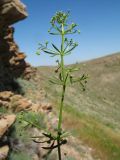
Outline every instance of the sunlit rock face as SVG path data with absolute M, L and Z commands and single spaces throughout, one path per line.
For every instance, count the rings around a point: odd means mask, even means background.
M 24 4 L 20 2 L 22 1 L 19 0 L 0 0 L 0 25 L 1 27 L 10 25 L 23 19 L 27 17 L 27 13 L 25 8 L 26 8 Z
M 0 91 L 9 90 L 16 90 L 17 86 L 18 87 L 14 80 L 22 75 L 27 76 L 28 80 L 30 78 L 28 75 L 27 71 L 31 72 L 30 71 L 30 65 L 25 62 L 25 54 L 19 51 L 19 48 L 17 44 L 15 43 L 14 38 L 14 32 L 15 30 L 11 25 L 27 17 L 27 14 L 25 5 L 19 0 L 0 0 Z

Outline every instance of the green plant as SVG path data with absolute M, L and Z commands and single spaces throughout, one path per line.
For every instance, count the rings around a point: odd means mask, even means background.
M 12 152 L 12 154 L 9 154 L 11 155 L 7 158 L 10 160 L 32 160 L 32 158 L 25 153 L 19 152 Z
M 7 113 L 7 109 L 3 106 L 0 106 L 0 114 L 2 114 Z
M 35 127 L 41 130 L 46 129 L 46 126 L 45 117 L 43 113 L 35 113 L 31 111 L 27 112 L 24 111 L 17 114 L 17 118 L 15 123 L 13 125 L 10 131 L 9 139 L 10 147 L 11 145 L 11 149 L 8 160 L 15 160 L 13 159 L 20 160 L 27 160 L 27 159 L 31 160 L 33 158 L 29 158 L 31 157 L 31 153 L 29 151 L 26 155 L 27 150 L 26 145 L 29 149 L 32 144 L 30 142 L 31 139 L 35 139 L 33 137 L 34 126 Z
M 57 147 L 58 149 L 58 154 L 59 160 L 61 160 L 61 145 L 66 144 L 67 141 L 64 138 L 66 134 L 63 130 L 62 127 L 62 119 L 63 119 L 62 115 L 64 104 L 64 100 L 65 96 L 66 88 L 68 85 L 73 84 L 79 82 L 83 90 L 85 90 L 85 86 L 87 77 L 84 73 L 82 76 L 78 77 L 75 77 L 71 74 L 74 72 L 79 70 L 79 68 L 74 68 L 76 67 L 70 68 L 72 67 L 66 67 L 64 63 L 64 57 L 70 54 L 78 45 L 77 43 L 72 40 L 73 39 L 68 40 L 67 35 L 73 34 L 76 33 L 80 33 L 80 31 L 76 29 L 77 25 L 78 24 L 73 23 L 69 24 L 68 20 L 69 16 L 69 12 L 66 13 L 62 12 L 57 12 L 52 18 L 50 22 L 51 24 L 51 28 L 48 32 L 52 35 L 59 35 L 61 38 L 61 46 L 59 49 L 56 45 L 52 44 L 53 49 L 49 49 L 48 46 L 48 42 L 45 43 L 45 45 L 41 44 L 39 44 L 39 47 L 37 53 L 39 55 L 41 51 L 47 54 L 51 55 L 51 57 L 57 56 L 60 58 L 56 61 L 58 65 L 58 66 L 54 73 L 58 74 L 49 80 L 52 84 L 56 84 L 61 86 L 61 97 L 60 101 L 59 118 L 57 130 L 57 134 L 58 135 L 54 136 L 51 134 L 45 134 L 46 137 L 50 139 L 50 141 L 54 141 L 53 142 L 50 148 L 49 146 L 48 149 L 53 149 Z M 54 145 L 54 142 L 57 141 L 57 145 Z

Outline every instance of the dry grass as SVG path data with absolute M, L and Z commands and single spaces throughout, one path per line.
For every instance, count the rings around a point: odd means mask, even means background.
M 120 135 L 119 133 L 115 133 L 111 128 L 105 126 L 91 116 L 81 114 L 77 112 L 69 106 L 69 109 L 67 105 L 67 109 L 65 109 L 64 115 L 64 119 L 63 121 L 65 126 L 67 130 L 69 130 L 76 136 L 86 144 L 87 144 L 93 148 L 94 148 L 94 156 L 98 155 L 102 160 L 108 160 L 112 159 L 119 160 L 120 156 Z

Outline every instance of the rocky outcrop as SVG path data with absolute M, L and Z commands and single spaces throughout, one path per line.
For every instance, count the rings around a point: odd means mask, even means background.
M 1 139 L 6 133 L 7 131 L 8 133 L 9 129 L 15 121 L 16 120 L 16 116 L 13 114 L 9 115 L 0 115 L 0 156 L 0 160 L 5 160 L 7 158 L 9 150 L 9 146 L 5 144 L 4 146 L 4 142 L 2 140 L 4 139 Z
M 0 22 L 1 26 L 0 27 L 2 28 L 6 26 L 8 26 L 21 20 L 27 17 L 27 13 L 25 8 L 26 8 L 24 4 L 19 1 L 21 0 L 1 0 L 0 3 Z
M 15 31 L 14 27 L 11 27 L 11 25 L 27 17 L 27 13 L 25 9 L 25 5 L 24 5 L 19 1 L 21 0 L 1 0 L 0 3 L 0 46 L 0 91 L 7 90 L 16 90 L 17 86 L 18 87 L 14 80 L 16 78 L 21 76 L 21 75 L 27 79 L 29 79 L 31 76 L 31 72 L 35 72 L 31 69 L 31 66 L 25 62 L 25 54 L 19 51 L 19 48 L 17 44 L 15 43 L 14 38 L 14 31 Z
M 42 102 L 36 104 L 21 95 L 15 94 L 13 92 L 9 91 L 3 91 L 5 92 L 0 92 L 0 107 L 5 109 L 6 107 L 7 111 L 11 111 L 15 113 L 19 113 L 19 112 L 23 111 L 39 113 L 45 115 L 45 121 L 47 128 L 52 129 L 51 126 L 52 122 L 54 126 L 54 124 L 56 120 L 56 117 L 55 120 L 51 117 L 53 117 L 51 110 L 52 112 L 52 105 L 49 103 Z M 17 148 L 18 149 L 24 149 L 28 154 L 30 151 L 31 156 L 33 160 L 37 160 L 41 159 L 46 155 L 48 151 L 41 150 L 39 145 L 38 144 L 31 141 L 29 144 L 29 145 L 18 139 L 16 139 L 10 138 L 10 134 L 8 134 L 8 130 L 9 128 L 15 120 L 15 116 L 14 115 L 12 116 L 1 116 L 0 125 L 0 137 L 2 140 L 3 143 L 4 141 L 4 139 L 3 134 L 5 137 L 7 132 L 7 144 L 9 144 L 8 149 L 9 152 L 9 146 L 11 149 L 11 146 L 13 150 Z M 39 135 L 37 134 L 42 134 L 43 131 L 41 129 L 41 131 L 33 127 L 28 131 L 37 136 Z M 1 158 L 6 157 L 8 152 L 7 151 L 5 155 L 5 150 L 3 150 L 3 144 L 1 149 L 0 147 Z M 22 146 L 22 148 L 19 148 L 19 146 Z M 0 158 L 0 159 L 1 160 L 3 159 Z M 25 147 L 27 146 L 28 148 Z M 12 129 L 11 131 L 13 131 Z M 5 160 L 4 158 L 3 160 Z
M 25 111 L 29 111 L 36 112 L 36 113 L 41 112 L 48 113 L 52 111 L 52 104 L 48 103 L 43 103 L 43 102 L 36 104 L 31 102 L 33 101 L 29 100 L 21 95 L 17 94 L 12 93 L 14 92 L 8 91 L 3 91 L 5 92 L 0 92 L 0 107 L 6 108 L 8 110 L 15 112 Z

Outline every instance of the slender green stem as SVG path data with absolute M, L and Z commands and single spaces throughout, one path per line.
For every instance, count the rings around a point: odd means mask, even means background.
M 62 160 L 61 153 L 61 152 L 60 139 L 60 138 L 59 136 L 57 141 L 58 149 L 58 156 L 59 160 Z
M 62 91 L 61 99 L 60 108 L 59 117 L 58 128 L 58 132 L 62 131 L 61 130 L 62 118 L 62 113 L 64 101 L 65 87 L 66 89 L 65 80 L 64 65 L 64 26 L 62 23 L 62 32 L 61 36 L 62 36 L 61 51 L 61 71 L 63 84 Z
M 58 154 L 59 160 L 61 160 L 61 148 L 60 144 L 61 134 L 62 126 L 61 128 L 62 124 L 62 113 L 64 104 L 64 100 L 66 85 L 65 77 L 64 66 L 64 26 L 62 23 L 62 32 L 61 37 L 62 35 L 61 51 L 61 72 L 63 84 L 62 89 L 61 101 L 60 106 L 59 116 L 58 129 L 58 141 L 57 139 L 58 147 Z
M 61 132 L 62 128 L 61 130 L 62 120 L 62 113 L 64 104 L 64 100 L 65 94 L 66 84 L 63 85 L 62 94 L 60 108 L 59 116 L 58 129 L 58 141 L 57 139 L 58 146 L 58 150 L 59 160 L 61 160 L 61 146 L 59 145 L 60 143 L 61 136 Z
M 61 71 L 63 80 L 63 82 L 65 78 L 64 69 L 64 25 L 62 23 L 62 35 L 61 33 L 62 38 L 61 51 Z
M 66 85 L 63 85 L 62 92 L 61 101 L 60 106 L 59 119 L 58 128 L 58 132 L 61 132 L 62 118 L 62 112 L 64 104 L 64 99 L 65 93 Z

